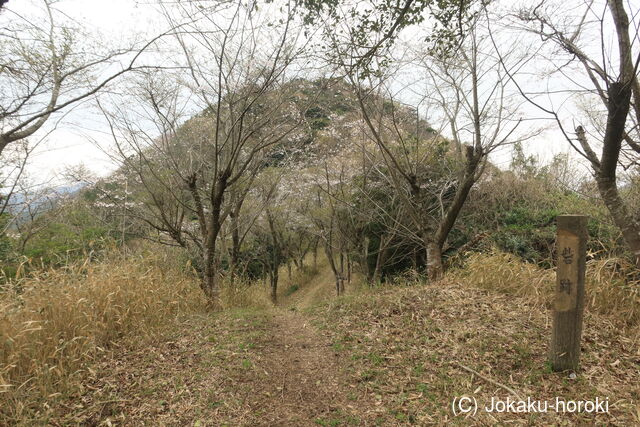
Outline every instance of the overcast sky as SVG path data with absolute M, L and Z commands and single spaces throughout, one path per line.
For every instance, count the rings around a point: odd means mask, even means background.
M 30 161 L 29 172 L 34 179 L 47 180 L 57 177 L 66 167 L 80 164 L 84 164 L 99 175 L 106 175 L 115 167 L 104 153 L 91 142 L 92 139 L 106 144 L 110 137 L 100 117 L 88 110 L 87 104 L 79 104 L 72 110 L 65 110 L 63 119 L 57 127 L 36 150 Z M 150 5 L 140 5 L 134 0 L 65 0 L 55 6 L 104 41 L 112 40 L 116 45 L 125 41 L 133 34 L 140 33 L 152 34 L 160 31 L 161 19 Z M 21 14 L 29 13 L 35 7 L 39 7 L 39 0 L 10 0 L 9 8 Z M 39 134 L 41 135 L 50 130 L 50 126 Z

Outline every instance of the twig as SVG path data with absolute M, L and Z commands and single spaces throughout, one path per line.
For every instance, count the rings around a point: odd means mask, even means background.
M 282 384 L 281 396 L 284 401 L 284 395 L 286 384 L 286 380 L 287 372 L 285 371 L 283 375 Z
M 452 363 L 465 370 L 483 379 L 488 382 L 500 387 L 514 395 L 518 400 L 522 400 L 518 393 L 509 387 L 481 374 L 474 370 L 468 367 L 457 362 L 452 362 Z
M 110 399 L 112 400 L 109 400 L 99 401 L 95 403 L 100 405 L 104 404 L 113 403 L 126 402 L 130 402 L 133 400 L 127 399 Z

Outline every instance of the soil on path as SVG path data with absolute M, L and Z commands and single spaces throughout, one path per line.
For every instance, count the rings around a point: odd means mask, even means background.
M 340 366 L 339 355 L 333 352 L 330 342 L 316 331 L 303 316 L 289 312 L 279 312 L 273 319 L 273 328 L 269 331 L 268 344 L 260 352 L 266 363 L 264 367 L 271 380 L 257 381 L 256 395 L 264 398 L 251 403 L 259 408 L 268 408 L 262 421 L 266 425 L 289 425 L 294 426 L 319 424 L 333 425 L 346 420 L 359 421 L 355 404 L 347 400 L 349 387 L 345 380 Z

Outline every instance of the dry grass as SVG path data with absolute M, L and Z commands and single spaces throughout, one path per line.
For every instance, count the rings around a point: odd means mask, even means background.
M 205 305 L 196 282 L 172 265 L 168 254 L 160 255 L 147 254 L 136 256 L 111 255 L 105 262 L 94 264 L 87 263 L 73 265 L 63 269 L 45 271 L 14 284 L 0 296 L 0 424 L 18 423 L 40 415 L 57 400 L 67 398 L 77 392 L 81 379 L 96 356 L 128 341 L 140 342 L 152 337 L 161 327 L 187 311 L 201 310 Z
M 353 387 L 354 403 L 373 398 L 377 413 L 373 425 L 639 425 L 640 373 L 638 369 L 638 338 L 629 336 L 605 316 L 586 310 L 581 367 L 576 377 L 551 372 L 546 361 L 550 332 L 550 312 L 532 298 L 478 288 L 477 284 L 445 279 L 438 283 L 405 287 L 385 287 L 331 300 L 308 311 L 314 323 L 333 339 L 333 346 Z M 475 417 L 455 417 L 451 410 L 454 397 L 473 396 L 483 408 L 493 398 L 515 397 L 497 383 L 506 386 L 523 398 L 553 402 L 556 397 L 572 400 L 610 399 L 609 414 L 533 413 L 490 413 L 479 410 Z M 495 273 L 506 287 L 507 278 L 531 279 L 526 270 L 519 275 L 504 271 Z M 465 367 L 478 371 L 482 376 L 470 373 Z M 513 289 L 524 293 L 522 285 Z M 489 278 L 492 270 L 488 269 L 484 273 Z
M 143 346 L 176 325 L 176 317 L 206 311 L 206 302 L 198 285 L 198 280 L 183 262 L 184 258 L 172 251 L 139 245 L 135 252 L 124 255 L 115 251 L 99 262 L 91 263 L 87 261 L 62 268 L 37 272 L 28 277 L 24 277 L 0 290 L 0 425 L 20 423 L 29 424 L 32 420 L 44 420 L 56 402 L 69 402 L 82 391 L 82 382 L 97 358 L 110 351 L 127 351 Z M 253 307 L 261 308 L 270 306 L 266 290 L 258 284 L 250 284 L 237 280 L 233 283 L 226 281 L 221 282 L 221 299 L 223 308 Z
M 438 284 L 368 289 L 355 283 L 344 298 L 334 298 L 331 272 L 322 264 L 316 274 L 295 271 L 290 281 L 284 272 L 281 290 L 286 307 L 309 308 L 320 300 L 330 301 L 296 316 L 269 309 L 268 288 L 262 283 L 222 282 L 223 307 L 252 307 L 208 314 L 197 281 L 175 254 L 144 251 L 135 255 L 113 255 L 101 263 L 75 265 L 62 270 L 51 270 L 23 280 L 0 296 L 0 425 L 68 424 L 85 423 L 175 420 L 190 422 L 194 420 L 265 420 L 261 407 L 284 408 L 286 393 L 298 393 L 299 378 L 310 378 L 309 368 L 295 365 L 321 350 L 324 358 L 339 360 L 340 372 L 335 381 L 350 386 L 339 398 L 372 404 L 362 406 L 346 402 L 342 411 L 323 404 L 318 407 L 318 425 L 336 425 L 358 419 L 390 425 L 414 423 L 439 425 L 454 420 L 449 410 L 452 397 L 470 393 L 482 399 L 505 392 L 459 368 L 461 363 L 525 395 L 546 399 L 555 396 L 582 398 L 610 396 L 613 410 L 607 417 L 565 416 L 481 418 L 480 423 L 548 424 L 602 422 L 621 426 L 640 422 L 637 360 L 639 302 L 636 284 L 623 274 L 627 267 L 619 260 L 594 261 L 588 265 L 588 301 L 581 372 L 575 381 L 549 371 L 545 365 L 549 323 L 547 304 L 554 285 L 554 274 L 500 252 L 470 255 L 463 267 L 453 271 Z M 317 337 L 305 329 L 309 318 L 324 330 Z M 407 276 L 401 282 L 419 283 L 419 276 Z M 294 284 L 300 288 L 285 299 L 285 293 Z M 288 359 L 272 360 L 275 351 Z M 327 336 L 334 342 L 319 344 Z M 291 335 L 287 343 L 276 340 Z
M 463 267 L 452 271 L 448 279 L 463 282 L 468 285 L 512 295 L 525 297 L 533 304 L 550 307 L 555 285 L 555 274 L 553 270 L 543 269 L 533 264 L 524 262 L 515 256 L 497 251 L 487 253 L 472 253 L 466 260 Z M 586 274 L 587 310 L 593 312 L 606 315 L 621 326 L 637 327 L 640 323 L 640 282 L 632 279 L 626 272 L 634 271 L 625 259 L 611 258 L 588 261 Z
M 638 271 L 627 260 L 619 258 L 611 258 L 589 262 L 587 266 L 587 301 L 588 309 L 608 316 L 623 323 L 627 326 L 636 328 L 640 326 L 640 281 L 630 277 L 629 272 Z
M 235 281 L 224 280 L 221 284 L 221 291 L 220 296 L 223 309 L 240 308 L 267 308 L 272 307 L 267 288 L 260 281 L 248 282 L 236 278 Z

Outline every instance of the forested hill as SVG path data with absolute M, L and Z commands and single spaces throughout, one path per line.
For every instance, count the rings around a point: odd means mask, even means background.
M 117 426 L 144 425 L 191 426 L 640 425 L 640 75 L 639 3 L 627 1 L 540 0 L 536 2 L 369 0 L 146 1 L 0 0 L 0 426 L 66 425 Z M 112 162 L 108 174 L 90 153 L 98 150 Z
M 223 215 L 229 215 L 230 224 L 223 229 L 220 241 L 224 250 L 216 255 L 223 269 L 240 268 L 254 277 L 266 274 L 272 249 L 264 249 L 265 243 L 273 247 L 271 225 L 281 241 L 282 258 L 275 263 L 293 263 L 325 244 L 330 251 L 349 253 L 350 262 L 358 265 L 373 282 L 410 267 L 419 268 L 426 262 L 422 236 L 410 211 L 415 208 L 425 220 L 426 233 L 434 233 L 441 212 L 454 197 L 464 166 L 463 146 L 443 137 L 411 109 L 389 99 L 372 96 L 363 100 L 371 109 L 371 118 L 384 117 L 378 122 L 393 157 L 385 156 L 368 133 L 356 95 L 347 83 L 338 79 L 312 81 L 301 79 L 288 82 L 246 111 L 251 116 L 273 104 L 279 107 L 268 118 L 277 117 L 258 138 L 282 131 L 282 137 L 274 140 L 245 165 L 241 159 L 255 143 L 248 140 L 233 167 L 246 169 L 230 187 L 220 207 Z M 69 207 L 75 219 L 61 223 L 55 214 L 40 219 L 43 229 L 64 229 L 66 234 L 47 233 L 47 239 L 65 239 L 45 249 L 37 239 L 24 245 L 27 253 L 52 261 L 62 250 L 80 256 L 86 248 L 104 246 L 109 239 L 152 239 L 165 244 L 183 246 L 191 252 L 192 265 L 202 269 L 198 249 L 203 239 L 194 234 L 200 225 L 187 174 L 198 169 L 197 180 L 205 210 L 211 208 L 206 194 L 216 185 L 209 169 L 225 162 L 224 151 L 217 161 L 210 150 L 213 142 L 215 120 L 210 109 L 188 120 L 165 135 L 142 141 L 124 138 L 122 166 L 110 176 L 83 189 Z M 495 247 L 530 262 L 552 265 L 555 215 L 577 207 L 594 215 L 590 224 L 591 252 L 597 257 L 603 245 L 617 246 L 614 230 L 605 222 L 594 220 L 605 214 L 603 208 L 591 203 L 581 190 L 569 191 L 563 185 L 569 165 L 563 156 L 542 167 L 516 147 L 511 170 L 499 170 L 486 159 L 484 174 L 471 191 L 468 200 L 443 249 L 444 257 L 454 263 L 459 251 Z M 81 228 L 94 230 L 88 236 Z
M 428 233 L 433 233 L 440 215 L 455 194 L 464 165 L 464 145 L 445 139 L 411 108 L 386 98 L 371 95 L 362 99 L 370 109 L 370 119 L 377 118 L 392 158 L 381 153 L 375 140 L 369 135 L 356 94 L 346 82 L 338 79 L 305 80 L 297 78 L 247 108 L 246 115 L 258 117 L 260 110 L 270 114 L 260 135 L 251 134 L 233 166 L 246 169 L 228 189 L 220 211 L 230 218 L 219 239 L 224 250 L 216 255 L 222 269 L 239 268 L 255 278 L 267 273 L 272 250 L 271 227 L 279 235 L 281 255 L 275 265 L 294 263 L 326 244 L 327 250 L 350 254 L 348 259 L 373 282 L 410 267 L 421 268 L 425 262 L 423 239 L 409 211 L 418 209 Z M 196 171 L 205 211 L 208 207 L 206 195 L 215 185 L 210 169 L 225 162 L 225 151 L 233 149 L 233 141 L 227 142 L 219 159 L 211 151 L 216 126 L 212 107 L 160 136 L 141 141 L 123 136 L 121 166 L 113 175 L 84 187 L 76 197 L 48 213 L 38 211 L 38 220 L 32 223 L 30 218 L 18 223 L 39 233 L 24 232 L 23 253 L 53 264 L 62 256 L 82 257 L 87 251 L 107 247 L 110 240 L 148 239 L 189 249 L 192 266 L 203 268 L 198 250 L 203 240 L 194 234 L 200 226 L 187 171 Z M 614 230 L 598 218 L 605 214 L 603 208 L 590 204 L 583 191 L 568 192 L 562 185 L 567 176 L 568 161 L 560 156 L 548 166 L 539 166 L 516 146 L 511 170 L 500 170 L 486 160 L 483 177 L 476 184 L 442 251 L 454 263 L 459 251 L 495 247 L 530 262 L 552 265 L 554 237 L 553 219 L 561 211 L 578 207 L 594 216 L 590 223 L 591 251 L 597 258 L 603 246 L 617 246 Z M 245 165 L 241 159 L 253 147 L 251 138 L 266 138 L 282 131 Z M 265 111 L 270 104 L 278 108 Z

